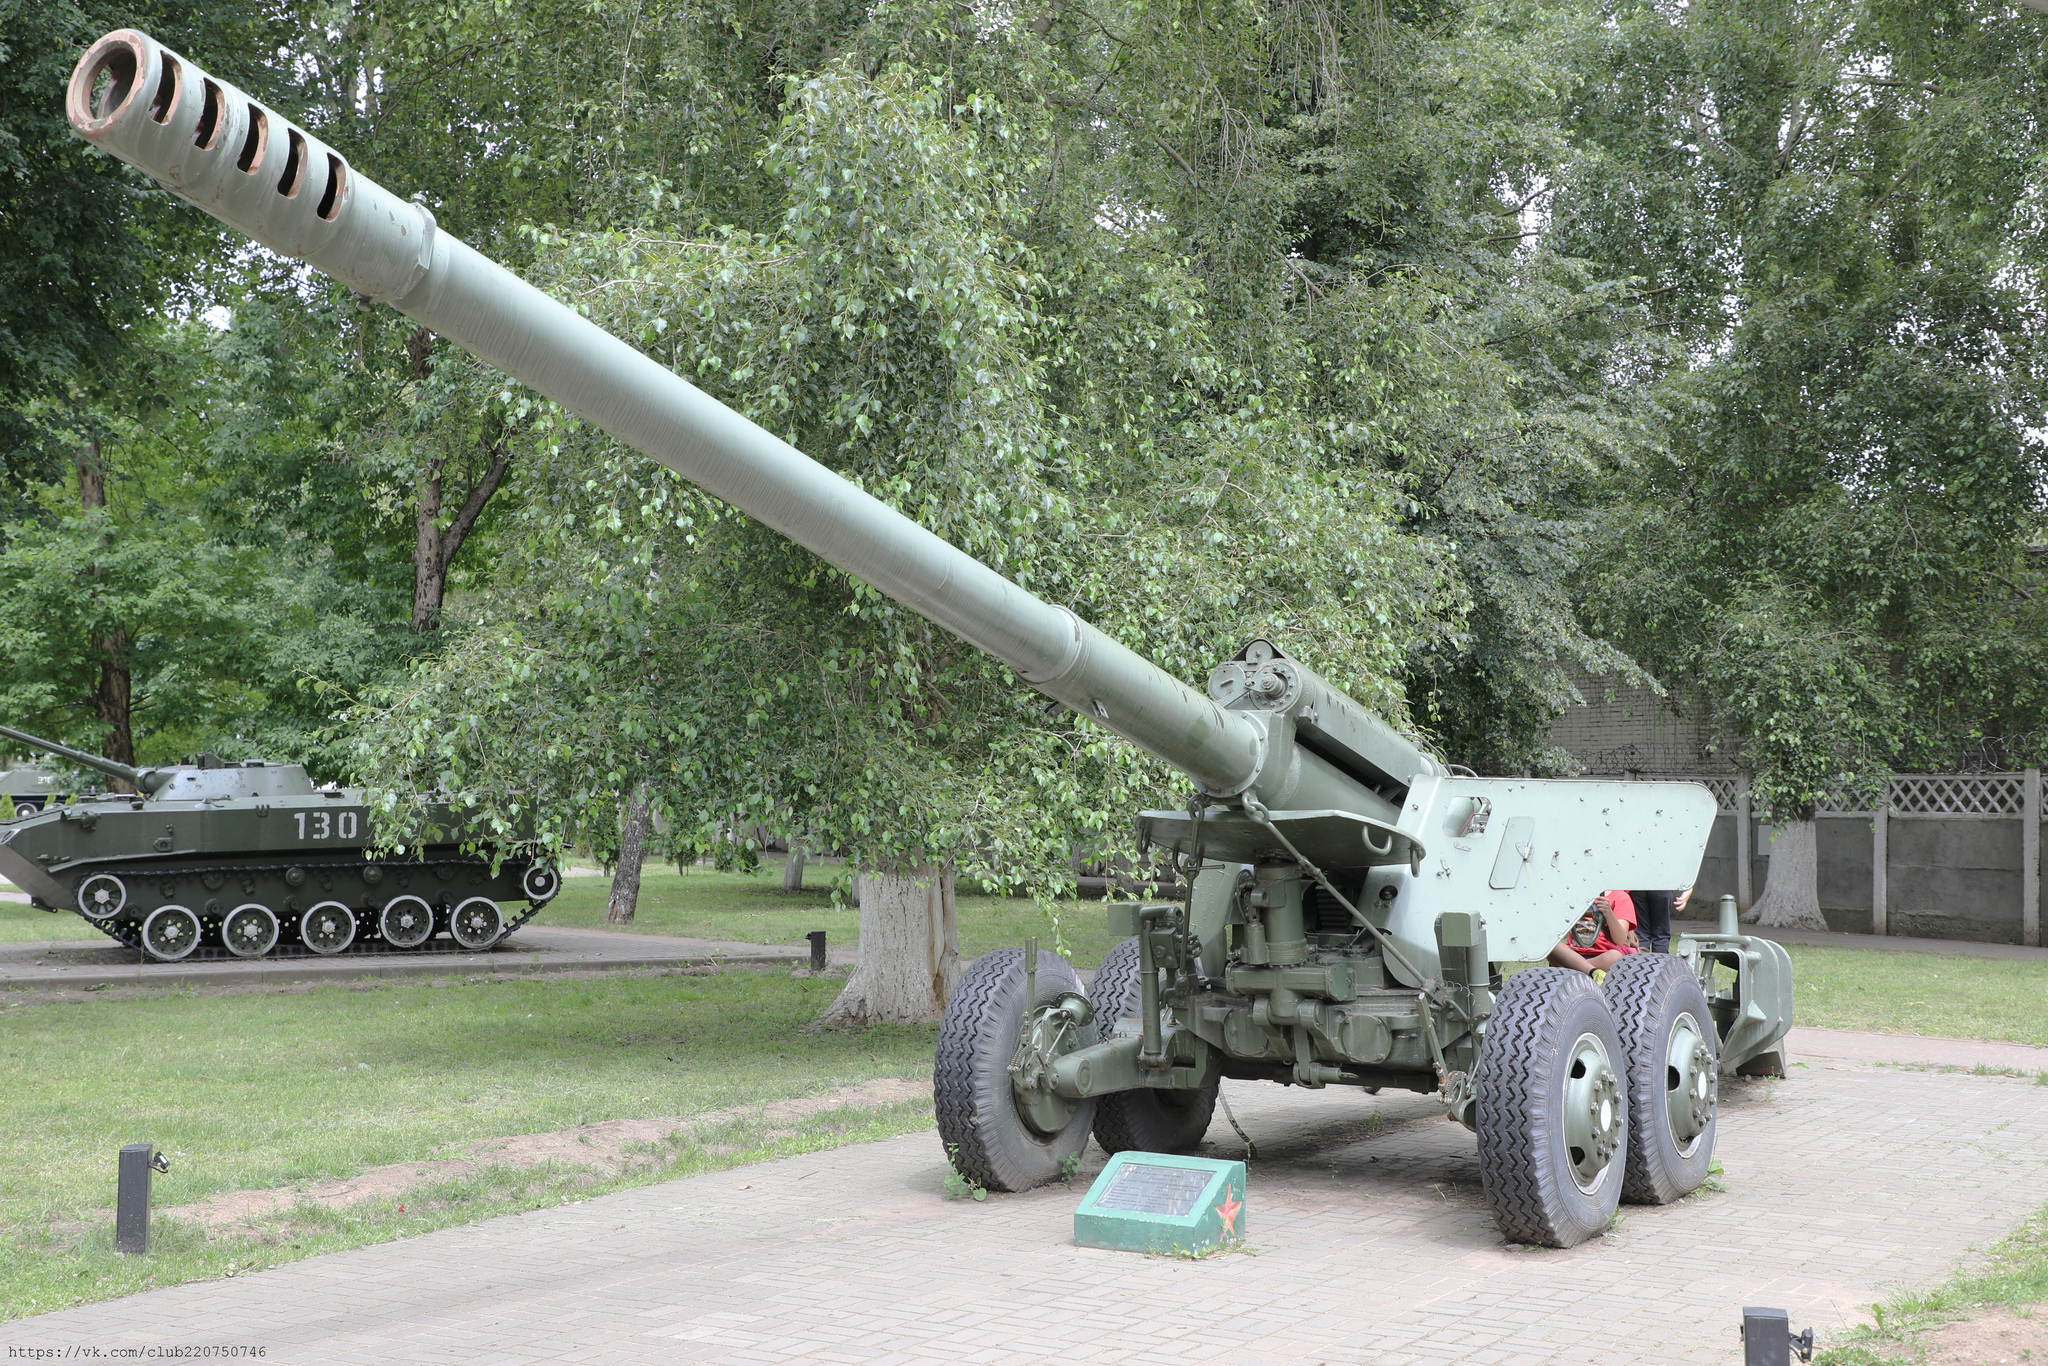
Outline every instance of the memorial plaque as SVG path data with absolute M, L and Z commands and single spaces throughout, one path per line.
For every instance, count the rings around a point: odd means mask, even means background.
M 1075 1238 L 1078 1245 L 1162 1253 L 1200 1253 L 1243 1239 L 1246 1226 L 1244 1211 L 1245 1175 L 1244 1163 L 1156 1153 L 1122 1152 L 1112 1157 L 1075 1212 Z

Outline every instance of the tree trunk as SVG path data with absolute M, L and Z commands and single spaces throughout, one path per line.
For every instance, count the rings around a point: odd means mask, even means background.
M 125 654 L 127 641 L 125 627 L 116 624 L 96 641 L 100 657 L 98 676 L 91 702 L 94 715 L 107 728 L 102 745 L 102 757 L 133 766 L 135 760 L 132 733 L 132 680 Z M 76 460 L 81 508 L 88 510 L 106 507 L 105 475 L 98 438 L 90 436 Z M 117 793 L 134 791 L 124 779 L 108 778 L 108 787 Z
M 501 485 L 513 459 L 511 432 L 500 425 L 487 426 L 481 453 L 488 462 L 485 471 L 468 492 L 459 511 L 444 530 L 438 526 L 444 507 L 445 460 L 438 457 L 429 463 L 419 483 L 416 500 L 415 583 L 411 628 L 416 635 L 438 630 L 450 566 L 488 501 Z M 422 326 L 411 333 L 405 345 L 415 382 L 423 382 L 431 375 L 435 337 Z
M 786 892 L 796 892 L 802 889 L 806 857 L 802 844 L 793 841 L 789 844 L 783 877 L 782 888 Z
M 411 626 L 414 634 L 424 634 L 437 629 L 445 590 L 447 566 L 442 557 L 441 537 L 435 525 L 441 511 L 442 493 L 442 462 L 436 460 L 429 465 L 427 475 L 420 483 L 416 500 L 415 582 Z
M 1817 892 L 1817 834 L 1815 821 L 1810 818 L 1775 823 L 1765 890 L 1746 918 L 1763 927 L 1826 931 L 1828 927 L 1820 909 Z
M 859 876 L 860 934 L 857 962 L 845 987 L 819 1021 L 829 1025 L 904 1024 L 930 1023 L 940 1018 L 960 972 L 953 870 L 949 867 L 922 867 Z
M 102 746 L 102 757 L 132 766 L 135 762 L 131 717 L 132 692 L 130 671 L 125 658 L 126 635 L 124 627 L 114 626 L 99 642 L 101 656 L 99 676 L 94 698 L 94 708 L 99 720 L 108 727 Z M 110 787 L 116 791 L 132 791 L 124 779 L 109 778 Z
M 607 924 L 626 925 L 634 921 L 651 817 L 651 810 L 646 783 L 635 785 L 629 796 L 622 820 L 619 856 L 605 918 Z

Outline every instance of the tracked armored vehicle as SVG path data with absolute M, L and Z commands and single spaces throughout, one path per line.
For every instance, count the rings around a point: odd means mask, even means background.
M 10 799 L 13 803 L 15 816 L 28 815 L 68 800 L 74 795 L 60 774 L 38 764 L 26 765 L 11 765 L 0 773 L 0 798 Z
M 454 834 L 410 858 L 371 857 L 368 812 L 361 789 L 314 787 L 302 766 L 252 760 L 230 764 L 208 754 L 171 767 L 133 768 L 0 726 L 0 734 L 127 783 L 134 792 L 94 795 L 0 824 L 0 876 L 28 893 L 42 910 L 74 912 L 113 939 L 158 961 L 279 956 L 487 950 L 540 911 L 560 888 L 552 865 L 508 857 L 494 872 L 487 857 L 463 852 Z M 444 808 L 429 814 L 430 825 L 445 832 L 460 829 L 457 814 Z
M 1069 964 L 1032 946 L 984 954 L 957 984 L 940 1030 L 934 1081 L 939 1132 L 966 1177 L 1010 1191 L 1060 1177 L 1092 1134 L 1107 1150 L 1186 1148 L 1204 1135 L 1222 1078 L 1431 1093 L 1476 1134 L 1478 1169 L 1497 1223 L 1513 1239 L 1568 1247 L 1605 1230 L 1620 1198 L 1665 1202 L 1694 1189 L 1711 1170 L 1719 1077 L 1772 1049 L 1790 1025 L 1790 963 L 1774 945 L 1732 931 L 1624 961 L 1602 983 L 1567 968 L 1506 969 L 1547 955 L 1597 893 L 1610 887 L 1681 888 L 1694 882 L 1715 808 L 1699 785 L 1482 779 L 1444 765 L 1270 641 L 1254 641 L 1194 689 L 1060 607 L 1034 596 L 439 229 L 430 211 L 375 184 L 314 137 L 134 30 L 118 30 L 93 45 L 74 72 L 66 110 L 76 132 L 231 226 L 446 337 L 1009 666 L 1031 686 L 1182 770 L 1195 789 L 1187 808 L 1137 815 L 1142 838 L 1175 859 L 1187 899 L 1111 908 L 1123 936 L 1086 994 Z

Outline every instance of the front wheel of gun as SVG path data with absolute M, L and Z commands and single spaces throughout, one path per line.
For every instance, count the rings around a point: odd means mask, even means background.
M 1069 1100 L 1042 1088 L 1023 1089 L 1013 1083 L 1011 1070 L 1029 1015 L 1056 1003 L 1064 993 L 1082 994 L 1082 986 L 1072 967 L 1054 952 L 1039 952 L 1034 1010 L 1027 1013 L 1024 957 L 1022 949 L 1002 949 L 982 955 L 962 975 L 943 1015 L 935 1058 L 934 1097 L 939 1133 L 956 1170 L 969 1180 L 994 1191 L 1017 1192 L 1060 1178 L 1087 1143 L 1096 1110 L 1094 1100 Z M 1093 1022 L 1073 1027 L 1067 1050 L 1096 1042 Z
M 1623 1074 L 1625 1056 L 1608 1002 L 1588 975 L 1561 968 L 1527 968 L 1509 979 L 1500 992 L 1474 1076 L 1476 1129 L 1483 1189 L 1499 1228 L 1511 1240 L 1562 1248 L 1581 1244 L 1607 1230 L 1619 1204 L 1631 1125 Z

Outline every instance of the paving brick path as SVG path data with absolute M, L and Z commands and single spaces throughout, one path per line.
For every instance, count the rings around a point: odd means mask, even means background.
M 1727 1363 L 1741 1359 L 1735 1329 L 1743 1303 L 1781 1305 L 1826 1336 L 1899 1286 L 1930 1284 L 2048 1198 L 2048 1087 L 2023 1080 L 1873 1064 L 1883 1037 L 1800 1031 L 1801 1065 L 1786 1082 L 1734 1084 L 1725 1093 L 1720 1141 L 1727 1190 L 1661 1209 L 1631 1209 L 1614 1235 L 1566 1253 L 1503 1245 L 1480 1201 L 1472 1137 L 1422 1098 L 1234 1084 L 1227 1094 L 1258 1145 L 1247 1205 L 1253 1254 L 1193 1262 L 1074 1248 L 1070 1220 L 1080 1186 L 975 1202 L 941 1200 L 942 1157 L 929 1133 L 690 1179 L 294 1264 L 230 1281 L 193 1284 L 1 1326 L 0 1342 L 25 1347 L 257 1344 L 272 1362 L 950 1362 L 1283 1363 L 1402 1366 L 1412 1363 Z M 1220 1114 L 1209 1138 L 1219 1154 L 1242 1151 Z M 1631 1298 L 1595 1304 L 1603 1288 L 1618 1284 Z

